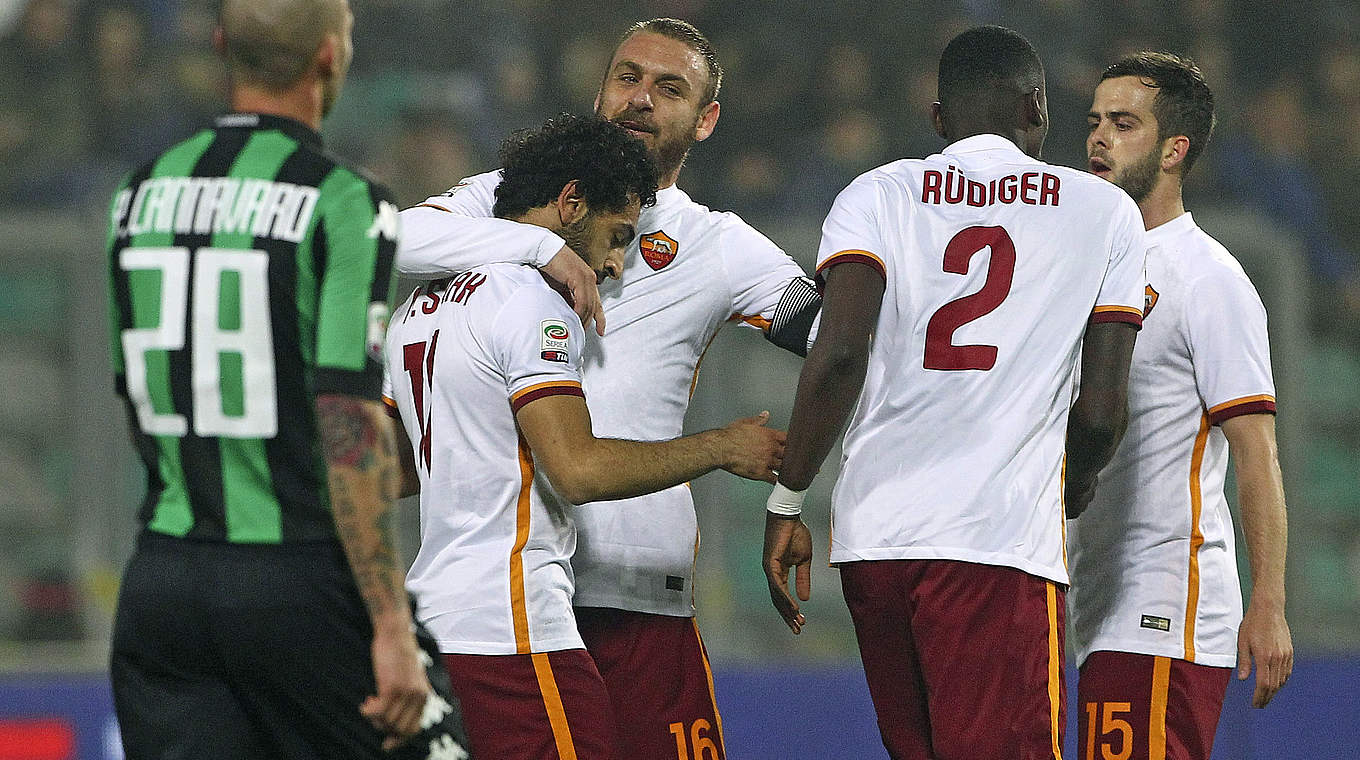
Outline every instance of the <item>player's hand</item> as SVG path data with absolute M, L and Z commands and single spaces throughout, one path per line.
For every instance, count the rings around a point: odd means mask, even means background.
M 1256 682 L 1252 700 L 1252 707 L 1264 708 L 1285 683 L 1292 671 L 1294 657 L 1291 634 L 1284 615 L 1282 602 L 1262 596 L 1253 597 L 1243 618 L 1238 634 L 1238 659 L 1237 680 L 1246 680 L 1250 674 L 1254 660 L 1256 668 Z
M 727 444 L 724 469 L 743 478 L 775 483 L 784 452 L 786 435 L 784 431 L 766 427 L 770 415 L 768 411 L 763 411 L 758 415 L 737 420 L 722 429 Z
M 762 564 L 766 575 L 773 605 L 794 634 L 799 634 L 806 621 L 800 610 L 799 605 L 787 589 L 789 570 L 795 570 L 795 586 L 798 599 L 804 601 L 810 600 L 812 544 L 809 528 L 796 516 L 782 516 L 767 511 Z
M 540 271 L 552 286 L 567 299 L 582 322 L 583 327 L 587 327 L 594 321 L 597 334 L 601 336 L 605 335 L 605 317 L 597 285 L 597 279 L 594 270 L 575 252 L 565 244 Z
M 383 743 L 383 750 L 393 750 L 419 731 L 421 717 L 427 700 L 432 690 L 420 657 L 420 651 L 409 626 L 403 627 L 376 628 L 372 644 L 372 655 L 377 694 L 367 697 L 360 707 L 360 712 L 378 730 L 387 735 Z

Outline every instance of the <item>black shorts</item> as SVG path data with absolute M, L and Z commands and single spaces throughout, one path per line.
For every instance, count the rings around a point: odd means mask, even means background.
M 111 668 L 115 708 L 128 760 L 249 760 L 358 758 L 456 760 L 468 757 L 460 710 L 434 642 L 422 626 L 417 626 L 418 643 L 427 655 L 427 676 L 450 710 L 393 754 L 381 750 L 383 735 L 360 714 L 359 705 L 376 690 L 371 661 L 371 624 L 339 544 L 239 545 L 190 541 L 145 533 L 123 577 L 114 629 Z M 426 714 L 444 711 L 433 701 Z

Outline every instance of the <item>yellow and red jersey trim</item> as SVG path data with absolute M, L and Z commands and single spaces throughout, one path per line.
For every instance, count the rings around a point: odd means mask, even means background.
M 1267 394 L 1260 394 L 1231 400 L 1216 405 L 1207 411 L 1208 417 L 1213 425 L 1219 425 L 1223 422 L 1234 417 L 1248 414 L 1261 413 L 1276 414 L 1276 402 L 1274 396 Z
M 1186 614 L 1184 626 L 1184 660 L 1195 663 L 1195 637 L 1200 589 L 1200 571 L 1198 554 L 1205 540 L 1201 525 L 1202 505 L 1202 494 L 1201 473 L 1211 424 L 1207 415 L 1202 415 L 1192 452 L 1189 481 L 1191 512 L 1190 518 L 1191 534 L 1189 547 Z
M 1120 322 L 1130 324 L 1140 329 L 1143 321 L 1143 311 L 1137 308 L 1119 305 L 1104 305 L 1095 307 L 1090 318 L 1091 323 L 1099 323 Z
M 558 685 L 552 670 L 548 653 L 532 653 L 530 656 L 557 751 L 557 756 L 562 760 L 577 760 L 578 757 Z
M 510 399 L 512 411 L 517 413 L 522 407 L 533 401 L 553 395 L 572 395 L 584 398 L 584 392 L 579 382 L 573 381 L 550 381 L 530 386 L 512 395 Z
M 752 315 L 735 314 L 728 319 L 731 322 L 739 321 L 750 325 L 767 332 L 772 324 L 770 320 L 758 314 Z
M 886 281 L 886 267 L 882 259 L 872 252 L 856 249 L 848 249 L 833 254 L 820 264 L 814 274 L 814 280 L 820 290 L 825 284 L 824 272 L 832 266 L 845 263 L 859 263 L 870 267 L 877 271 Z
M 386 395 L 382 395 L 382 400 L 388 416 L 396 419 L 400 419 L 400 413 L 395 399 Z
M 509 556 L 509 579 L 510 601 L 517 654 L 527 654 L 531 652 L 527 607 L 527 589 L 525 583 L 523 552 L 530 534 L 531 504 L 531 493 L 535 475 L 534 463 L 526 440 L 521 435 L 518 439 L 518 461 L 521 478 L 521 484 L 516 503 L 516 537 Z
M 417 204 L 412 208 L 430 208 L 442 211 L 446 213 L 454 213 L 450 210 L 436 204 L 426 202 L 424 203 Z

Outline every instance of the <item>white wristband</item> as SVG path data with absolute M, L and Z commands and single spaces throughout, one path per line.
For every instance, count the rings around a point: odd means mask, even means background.
M 807 491 L 794 491 L 788 488 L 781 483 L 776 483 L 767 501 L 767 510 L 772 513 L 791 517 L 801 514 L 802 506 Z

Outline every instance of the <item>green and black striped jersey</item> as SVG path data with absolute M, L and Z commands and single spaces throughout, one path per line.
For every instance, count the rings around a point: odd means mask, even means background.
M 239 543 L 273 543 L 334 539 L 325 464 L 315 426 L 316 395 L 335 392 L 377 400 L 381 389 L 381 349 L 395 282 L 392 270 L 398 231 L 397 211 L 385 189 L 327 156 L 315 131 L 297 121 L 269 115 L 233 114 L 176 146 L 130 176 L 114 197 L 107 240 L 113 361 L 118 392 L 125 397 L 149 483 L 141 518 L 147 530 L 172 536 Z

